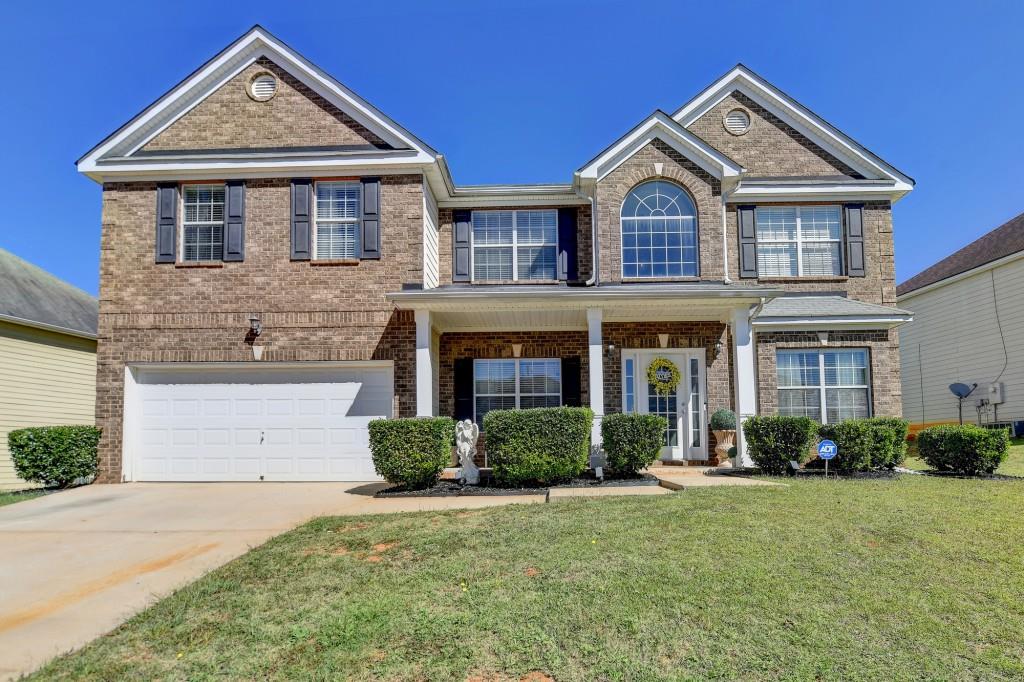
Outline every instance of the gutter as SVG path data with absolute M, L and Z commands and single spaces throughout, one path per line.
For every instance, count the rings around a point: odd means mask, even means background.
M 6 322 L 22 326 L 30 327 L 61 334 L 83 338 L 91 340 L 97 340 L 97 334 L 55 325 L 45 323 L 0 313 L 0 321 Z

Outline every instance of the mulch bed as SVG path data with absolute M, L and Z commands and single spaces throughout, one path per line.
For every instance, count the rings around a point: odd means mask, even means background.
M 589 472 L 570 481 L 552 486 L 536 487 L 501 487 L 492 478 L 482 476 L 480 485 L 472 486 L 460 484 L 456 481 L 442 480 L 431 488 L 411 490 L 400 486 L 396 486 L 377 492 L 374 496 L 381 498 L 404 497 L 448 497 L 481 496 L 534 495 L 546 495 L 551 488 L 602 488 L 632 486 L 659 486 L 658 478 L 649 474 L 644 474 L 634 478 L 606 478 L 600 481 Z
M 951 472 L 932 470 L 924 470 L 919 473 L 926 475 L 944 478 L 955 478 L 960 479 L 983 480 L 1010 481 L 1024 481 L 1024 477 L 1012 476 L 1001 474 L 990 474 L 968 475 L 960 474 L 955 472 Z

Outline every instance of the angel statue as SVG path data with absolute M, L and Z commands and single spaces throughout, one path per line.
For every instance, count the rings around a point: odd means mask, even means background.
M 480 472 L 474 461 L 477 449 L 476 445 L 479 434 L 479 428 L 472 420 L 457 421 L 456 436 L 456 450 L 461 468 L 460 483 L 468 485 L 478 485 L 480 480 Z

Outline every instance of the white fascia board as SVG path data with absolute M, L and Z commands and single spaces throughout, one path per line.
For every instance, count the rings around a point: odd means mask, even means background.
M 659 139 L 715 177 L 721 180 L 738 177 L 743 172 L 743 168 L 671 119 L 666 113 L 658 111 L 620 139 L 600 155 L 578 171 L 576 175 L 583 182 L 600 180 L 628 159 L 640 149 L 655 139 Z
M 4 314 L 0 314 L 0 321 L 22 326 L 48 331 L 59 334 L 77 337 L 92 340 L 97 340 L 97 335 L 84 331 L 36 321 Z
M 850 316 L 818 317 L 784 317 L 756 318 L 752 320 L 753 327 L 758 331 L 805 331 L 852 330 L 865 330 L 890 329 L 912 321 L 913 315 L 894 315 L 874 317 Z
M 887 177 L 908 186 L 910 191 L 914 185 L 914 180 L 871 152 L 851 138 L 762 78 L 742 65 L 738 65 L 683 106 L 673 115 L 673 119 L 686 128 L 734 91 L 739 91 L 770 111 L 799 132 L 867 177 Z
M 879 199 L 889 199 L 893 202 L 897 201 L 914 188 L 897 181 L 883 185 L 875 185 L 857 186 L 840 183 L 803 184 L 799 185 L 790 184 L 750 183 L 742 182 L 727 197 L 727 203 L 758 202 L 778 202 L 804 199 L 818 201 L 849 201 Z
M 87 174 L 96 171 L 99 160 L 112 153 L 122 154 L 139 148 L 201 101 L 210 93 L 258 58 L 266 56 L 290 74 L 393 146 L 412 149 L 433 159 L 436 152 L 353 92 L 257 26 L 237 41 L 84 156 L 77 164 L 80 171 Z
M 905 301 L 927 292 L 932 291 L 968 278 L 1003 266 L 1024 258 L 1024 250 L 1022 250 L 962 272 L 913 290 L 901 295 L 897 295 L 897 303 Z

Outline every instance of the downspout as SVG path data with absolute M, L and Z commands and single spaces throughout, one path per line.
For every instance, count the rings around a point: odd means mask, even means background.
M 591 276 L 584 284 L 584 286 L 594 286 L 598 283 L 599 241 L 597 237 L 596 203 L 593 197 L 587 196 L 591 209 L 591 227 L 592 249 L 592 272 Z
M 721 194 L 722 219 L 721 217 L 722 226 L 723 265 L 724 270 L 723 277 L 723 283 L 728 285 L 732 283 L 729 273 L 727 215 L 727 197 L 729 193 L 723 188 Z

